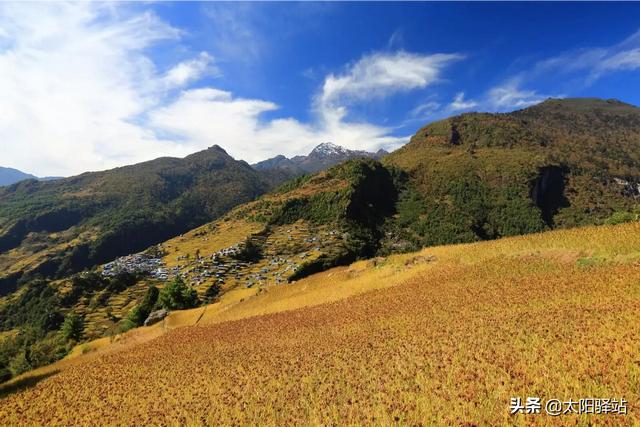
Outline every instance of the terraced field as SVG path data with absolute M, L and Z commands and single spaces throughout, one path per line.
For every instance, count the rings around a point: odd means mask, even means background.
M 165 265 L 178 268 L 183 278 L 197 290 L 200 296 L 204 295 L 208 287 L 217 282 L 226 291 L 239 287 L 251 287 L 286 283 L 291 275 L 304 263 L 314 260 L 331 249 L 341 236 L 327 226 L 317 225 L 301 220 L 286 225 L 265 227 L 264 224 L 228 218 L 222 221 L 215 222 L 163 243 L 160 247 L 165 254 L 163 258 Z M 242 244 L 247 238 L 258 242 L 263 252 L 260 259 L 249 262 L 241 262 L 231 256 L 215 255 L 227 249 Z
M 105 294 L 108 296 L 102 305 L 96 305 L 95 301 L 100 300 L 104 290 L 91 298 L 83 298 L 81 302 L 74 307 L 74 312 L 83 317 L 85 322 L 84 336 L 91 339 L 113 334 L 117 328 L 117 322 L 121 319 L 125 318 L 144 296 L 150 284 L 143 280 L 139 282 L 135 285 L 121 292 L 110 294 Z
M 129 332 L 132 345 L 112 345 L 23 377 L 1 390 L 0 425 L 136 424 L 281 425 L 356 424 L 389 425 L 635 425 L 640 423 L 640 224 L 634 224 L 566 230 L 481 243 L 430 248 L 418 253 L 371 260 L 317 274 L 290 285 L 241 290 L 247 294 L 192 311 L 173 313 L 164 324 Z M 627 415 L 578 415 L 509 414 L 510 398 L 530 396 L 543 399 L 622 398 L 627 400 Z
M 41 265 L 51 259 L 55 254 L 69 249 L 76 245 L 93 241 L 97 234 L 97 230 L 91 229 L 79 233 L 74 226 L 64 232 L 54 233 L 30 233 L 24 241 L 21 246 L 4 252 L 0 252 L 0 268 L 1 276 L 8 276 Z

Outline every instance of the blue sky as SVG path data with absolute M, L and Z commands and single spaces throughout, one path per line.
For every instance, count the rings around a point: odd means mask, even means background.
M 392 149 L 404 143 L 419 127 L 433 120 L 469 111 L 508 111 L 523 108 L 550 97 L 590 96 L 619 99 L 639 106 L 640 40 L 640 3 L 159 3 L 68 3 L 42 4 L 1 3 L 0 10 L 0 135 L 2 153 L 1 164 L 41 175 L 66 175 L 118 166 L 168 155 L 180 157 L 218 143 L 236 158 L 254 162 L 278 154 L 301 155 L 326 140 L 355 149 Z

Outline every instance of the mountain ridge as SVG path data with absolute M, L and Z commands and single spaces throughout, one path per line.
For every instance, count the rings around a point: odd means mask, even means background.
M 320 144 L 313 148 L 308 155 L 300 155 L 289 158 L 283 155 L 279 155 L 251 165 L 258 170 L 283 170 L 298 175 L 309 173 L 314 173 L 335 165 L 345 160 L 362 157 L 367 158 L 379 159 L 388 153 L 381 149 L 374 153 L 361 150 L 351 150 L 336 144 L 329 142 L 325 142 Z
M 61 177 L 38 177 L 34 175 L 26 173 L 14 168 L 4 167 L 0 166 L 0 187 L 5 186 L 11 185 L 20 181 L 32 179 L 40 181 L 48 181 L 52 180 L 61 179 Z
M 0 189 L 0 265 L 4 271 L 0 278 L 0 288 L 15 288 L 18 279 L 37 274 L 47 277 L 58 277 L 128 253 L 134 252 L 198 226 L 222 214 L 235 205 L 250 200 L 267 191 L 275 185 L 244 162 L 234 160 L 220 147 L 214 146 L 181 159 L 168 157 L 98 172 L 87 172 L 77 176 L 46 182 L 27 180 Z

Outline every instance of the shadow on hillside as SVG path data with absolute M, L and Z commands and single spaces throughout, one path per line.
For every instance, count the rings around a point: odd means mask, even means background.
M 54 371 L 38 375 L 31 376 L 20 379 L 16 381 L 12 381 L 4 384 L 0 384 L 0 400 L 12 394 L 31 387 L 35 386 L 38 382 L 56 374 L 60 371 L 55 369 Z
M 533 182 L 530 191 L 530 195 L 533 201 L 541 211 L 543 221 L 552 229 L 554 225 L 554 216 L 558 213 L 561 208 L 565 208 L 570 206 L 569 201 L 565 195 L 565 191 L 568 169 L 562 166 L 551 165 L 540 168 L 538 177 Z

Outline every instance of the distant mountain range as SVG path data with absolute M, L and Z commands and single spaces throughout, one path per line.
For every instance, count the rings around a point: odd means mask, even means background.
M 379 159 L 388 153 L 382 149 L 374 153 L 365 151 L 355 150 L 351 150 L 335 144 L 328 142 L 317 145 L 307 156 L 297 156 L 290 158 L 280 155 L 257 163 L 252 165 L 256 170 L 278 170 L 285 171 L 294 175 L 300 175 L 308 173 L 314 173 L 328 168 L 349 159 L 358 158 L 366 158 Z
M 25 180 L 0 188 L 0 295 L 15 288 L 19 279 L 25 280 L 35 274 L 47 277 L 59 277 L 129 253 L 135 252 L 189 230 L 218 217 L 236 205 L 249 201 L 268 191 L 280 182 L 267 174 L 256 171 L 245 162 L 235 160 L 220 147 L 215 146 L 182 159 L 165 157 L 134 165 L 98 172 L 92 172 L 48 182 Z
M 5 186 L 10 185 L 23 180 L 32 179 L 43 181 L 47 181 L 52 180 L 59 179 L 59 177 L 42 177 L 42 178 L 20 171 L 16 169 L 4 167 L 0 167 L 0 186 Z

